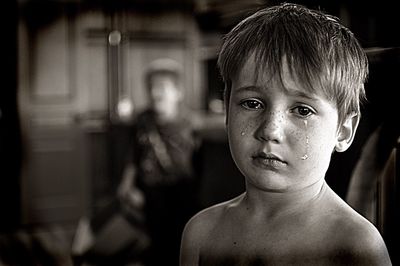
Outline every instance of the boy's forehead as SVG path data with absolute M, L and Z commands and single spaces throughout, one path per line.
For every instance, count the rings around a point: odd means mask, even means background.
M 280 69 L 276 69 L 272 66 L 264 65 L 258 65 L 263 60 L 256 60 L 254 53 L 245 60 L 243 64 L 239 69 L 238 74 L 233 78 L 232 82 L 236 84 L 239 87 L 253 85 L 257 85 L 263 87 L 268 87 L 271 83 L 275 84 L 279 84 L 283 89 L 288 90 L 295 90 L 310 91 L 306 90 L 304 82 L 301 81 L 295 71 L 291 71 L 287 61 L 286 56 L 283 56 L 281 60 Z
M 274 69 L 274 67 L 265 65 L 258 65 L 263 60 L 256 60 L 254 54 L 247 58 L 243 65 L 239 69 L 238 73 L 232 80 L 232 90 L 240 88 L 249 87 L 258 88 L 258 90 L 266 90 L 272 87 L 278 87 L 288 95 L 299 96 L 312 99 L 322 98 L 320 99 L 331 101 L 322 88 L 322 84 L 317 81 L 313 81 L 312 84 L 301 78 L 297 70 L 290 65 L 285 55 L 281 58 L 280 69 Z

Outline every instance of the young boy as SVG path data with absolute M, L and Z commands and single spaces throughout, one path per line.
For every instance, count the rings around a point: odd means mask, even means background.
M 339 23 L 336 18 L 293 4 L 283 4 L 278 6 L 260 10 L 240 23 L 225 37 L 218 63 L 226 85 L 226 124 L 232 157 L 245 178 L 246 192 L 231 200 L 211 207 L 197 214 L 187 223 L 182 237 L 181 252 L 181 265 L 376 265 L 391 265 L 386 247 L 380 234 L 372 224 L 347 205 L 327 184 L 324 179 L 332 153 L 345 151 L 351 144 L 360 119 L 359 102 L 364 96 L 364 84 L 368 70 L 368 63 L 363 50 L 351 32 Z

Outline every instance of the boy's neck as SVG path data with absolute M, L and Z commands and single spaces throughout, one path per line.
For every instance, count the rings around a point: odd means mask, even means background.
M 250 215 L 254 215 L 255 217 L 272 219 L 270 218 L 278 218 L 287 215 L 293 215 L 301 212 L 311 204 L 317 201 L 326 189 L 327 185 L 324 179 L 323 179 L 311 185 L 302 189 L 294 191 L 276 192 L 262 191 L 247 184 L 247 190 L 244 196 L 243 201 Z

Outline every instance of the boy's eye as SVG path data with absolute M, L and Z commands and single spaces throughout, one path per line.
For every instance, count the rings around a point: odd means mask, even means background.
M 298 106 L 293 109 L 293 113 L 294 112 L 301 116 L 302 117 L 307 117 L 315 113 L 311 108 L 304 106 Z
M 251 100 L 245 100 L 240 103 L 240 105 L 247 109 L 253 110 L 262 109 L 263 109 L 263 105 L 260 101 L 253 99 L 249 99 Z

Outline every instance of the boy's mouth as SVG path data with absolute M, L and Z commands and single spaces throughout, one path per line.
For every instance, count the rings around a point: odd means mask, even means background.
M 252 156 L 253 162 L 258 166 L 262 168 L 269 169 L 275 169 L 283 167 L 287 165 L 287 162 L 283 161 L 281 158 L 276 155 L 272 153 L 259 152 Z

